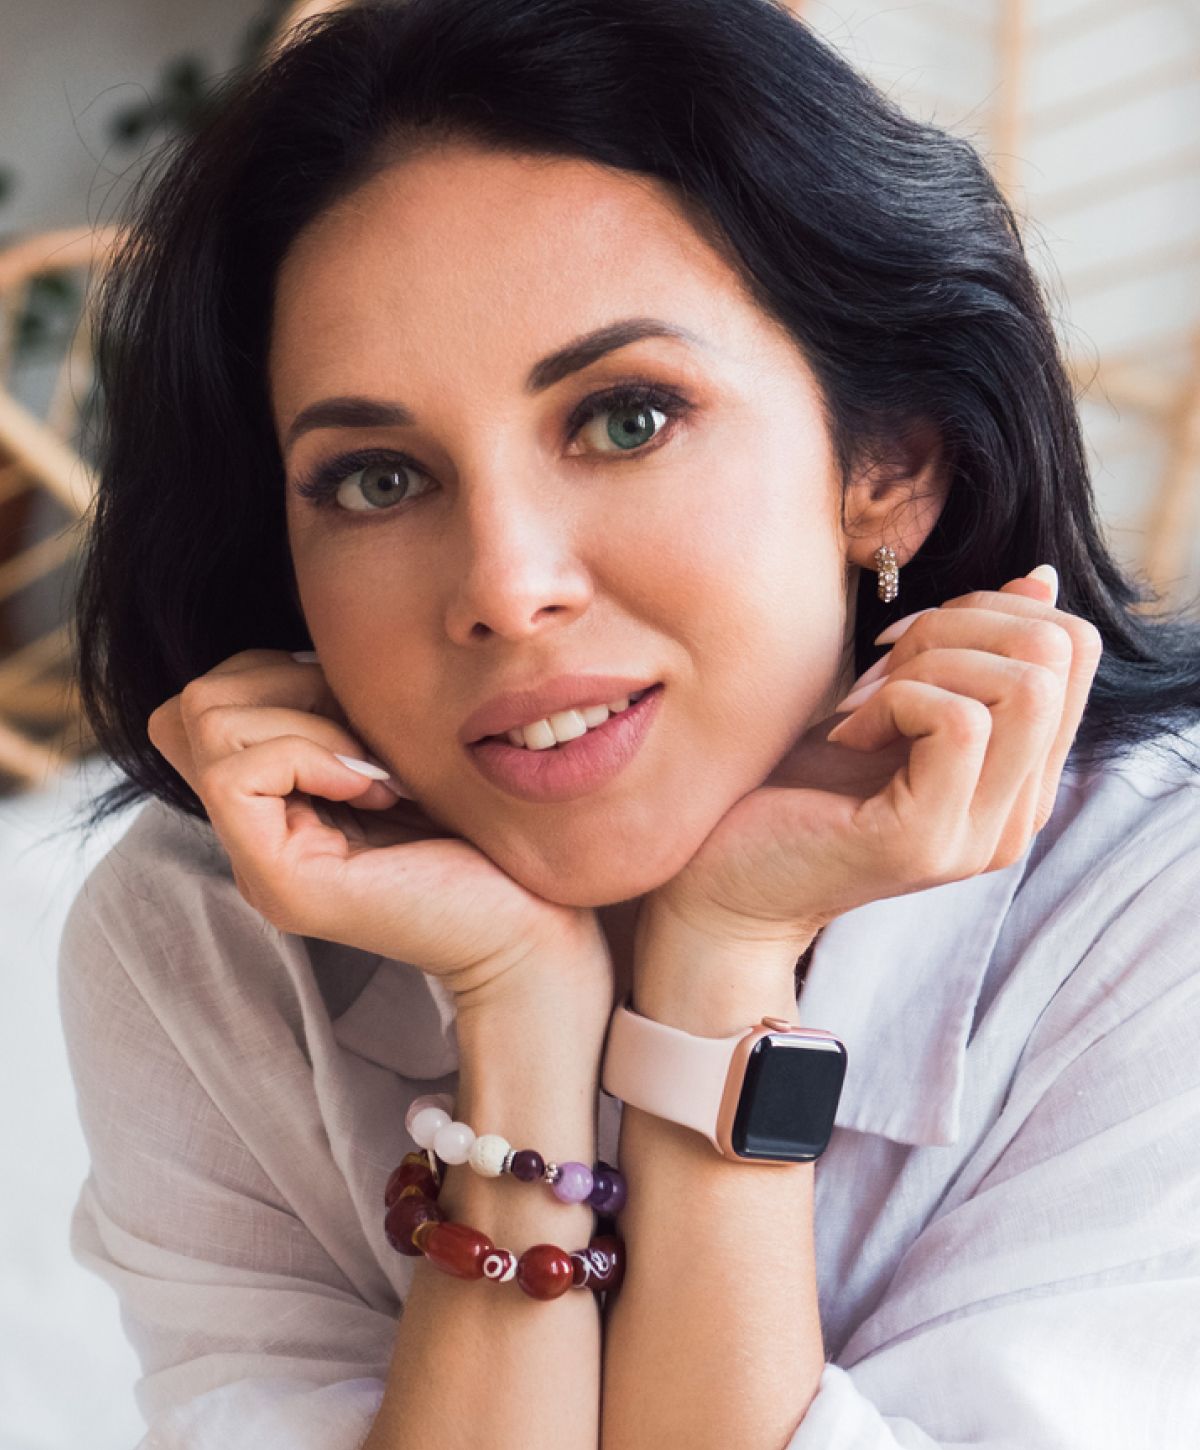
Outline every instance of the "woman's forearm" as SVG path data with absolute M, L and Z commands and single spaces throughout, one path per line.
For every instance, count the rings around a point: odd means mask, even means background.
M 724 1159 L 700 1134 L 626 1105 L 622 1115 L 619 1162 L 630 1194 L 620 1220 L 628 1258 L 624 1281 L 606 1314 L 601 1450 L 708 1450 L 783 1446 L 804 1416 L 824 1369 L 824 1350 L 818 1309 L 813 1238 L 813 1164 L 742 1164 Z M 724 948 L 703 938 L 675 932 L 646 935 L 635 962 L 634 1008 L 647 1016 L 701 1036 L 727 1036 L 771 1014 L 797 1021 L 792 970 L 804 942 L 792 949 Z
M 515 1284 L 459 1280 L 420 1258 L 399 1325 L 383 1403 L 363 1450 L 410 1450 L 411 1446 L 434 1445 L 450 1450 L 597 1450 L 599 1431 L 601 1328 L 599 1304 L 592 1290 L 571 1288 L 554 1301 L 534 1301 Z M 524 1009 L 509 1008 L 458 1014 L 459 1090 L 454 1113 L 478 1133 L 498 1133 L 516 1148 L 534 1148 L 547 1160 L 594 1162 L 599 1061 L 611 1003 L 611 991 L 585 999 L 551 990 L 533 997 Z M 590 1206 L 561 1204 L 546 1185 L 480 1176 L 469 1164 L 448 1166 L 438 1202 L 449 1219 L 469 1224 L 518 1255 L 534 1243 L 553 1243 L 569 1251 L 587 1245 L 597 1221 Z

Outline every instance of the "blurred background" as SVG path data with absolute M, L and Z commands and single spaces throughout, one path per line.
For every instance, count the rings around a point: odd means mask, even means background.
M 63 918 L 86 873 L 129 827 L 136 805 L 85 841 L 75 825 L 79 809 L 117 776 L 95 749 L 77 712 L 68 616 L 93 480 L 84 432 L 95 407 L 86 306 L 119 220 L 121 201 L 155 147 L 195 125 L 214 81 L 231 67 L 261 57 L 300 17 L 330 6 L 260 0 L 0 0 L 0 961 L 8 1009 L 0 1026 L 0 1150 L 11 1185 L 0 1206 L 0 1450 L 131 1450 L 144 1432 L 131 1395 L 138 1370 L 111 1293 L 68 1257 L 68 1219 L 88 1167 L 58 1022 L 55 962 Z M 1079 399 L 1101 512 L 1118 558 L 1171 605 L 1196 599 L 1200 574 L 1200 0 L 876 0 L 869 4 L 795 0 L 791 7 L 909 111 L 970 139 L 986 157 L 1020 217 L 1031 259 L 1045 282 Z

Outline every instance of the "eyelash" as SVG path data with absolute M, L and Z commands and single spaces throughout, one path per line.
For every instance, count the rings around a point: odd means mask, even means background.
M 681 395 L 658 384 L 627 383 L 588 397 L 579 404 L 568 421 L 568 442 L 572 441 L 587 423 L 597 414 L 624 408 L 651 406 L 666 415 L 667 421 L 653 438 L 637 449 L 609 456 L 626 459 L 636 459 L 657 448 L 660 440 L 671 434 L 678 419 L 692 410 L 694 405 Z M 337 507 L 335 497 L 340 484 L 354 474 L 374 464 L 391 463 L 404 466 L 424 475 L 425 470 L 408 455 L 390 450 L 364 449 L 341 455 L 317 467 L 294 485 L 294 493 L 320 507 Z M 361 510 L 341 509 L 347 515 L 390 512 L 416 500 L 404 500 L 400 505 L 389 508 Z

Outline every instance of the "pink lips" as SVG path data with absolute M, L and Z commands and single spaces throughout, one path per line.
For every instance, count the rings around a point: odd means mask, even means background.
M 626 710 L 574 740 L 539 751 L 515 747 L 503 740 L 485 739 L 470 745 L 467 751 L 475 765 L 490 782 L 517 798 L 538 802 L 554 802 L 572 799 L 609 783 L 629 765 L 640 750 L 661 707 L 665 687 L 658 683 Z
M 646 688 L 653 683 L 653 679 L 580 673 L 556 676 L 537 686 L 497 696 L 469 716 L 460 729 L 458 739 L 465 744 L 475 744 L 489 736 L 501 736 L 510 729 L 528 724 L 570 708 L 582 709 L 624 697 Z

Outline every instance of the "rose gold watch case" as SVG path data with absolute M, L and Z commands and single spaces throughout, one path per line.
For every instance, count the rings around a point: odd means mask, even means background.
M 832 1050 L 839 1050 L 843 1046 L 833 1032 L 800 1025 L 775 1016 L 764 1016 L 759 1026 L 749 1032 L 735 1044 L 731 1057 L 717 1118 L 716 1137 L 720 1152 L 726 1157 L 740 1163 L 759 1163 L 782 1167 L 803 1166 L 803 1161 L 763 1158 L 735 1152 L 732 1142 L 732 1131 L 750 1056 L 757 1043 L 766 1036 L 784 1034 L 806 1038 L 824 1045 L 837 1044 Z

